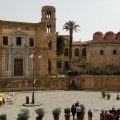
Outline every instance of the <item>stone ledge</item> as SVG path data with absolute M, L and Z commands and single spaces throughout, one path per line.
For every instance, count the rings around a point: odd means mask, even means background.
M 31 104 L 33 103 L 28 104 L 24 103 L 23 106 L 28 107 L 32 107 L 39 106 L 44 105 L 39 103 Z

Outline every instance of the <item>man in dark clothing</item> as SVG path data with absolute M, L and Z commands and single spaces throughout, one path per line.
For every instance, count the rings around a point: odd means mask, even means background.
M 104 120 L 104 111 L 102 109 L 100 115 L 100 120 Z
M 73 120 L 74 120 L 76 111 L 76 106 L 73 104 L 71 108 L 72 116 L 73 116 Z
M 88 114 L 88 120 L 92 120 L 93 113 L 92 113 L 91 109 L 89 109 Z

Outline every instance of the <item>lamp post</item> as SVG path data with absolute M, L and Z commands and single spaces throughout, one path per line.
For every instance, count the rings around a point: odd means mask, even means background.
M 34 50 L 33 54 L 30 55 L 30 58 L 33 58 L 33 82 L 32 86 L 33 84 L 32 95 L 32 100 L 31 104 L 33 104 L 34 106 L 35 102 L 35 98 L 34 93 L 35 89 L 34 89 L 36 81 L 34 71 L 34 63 L 35 55 L 38 55 L 38 58 L 41 58 L 41 54 L 40 56 L 39 52 L 35 51 Z

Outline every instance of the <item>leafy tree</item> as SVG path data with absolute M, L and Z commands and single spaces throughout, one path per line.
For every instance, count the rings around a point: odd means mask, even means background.
M 86 60 L 87 59 L 81 59 L 83 60 L 79 61 L 79 66 L 84 68 L 84 70 L 88 68 L 87 67 L 92 65 L 92 63 L 91 62 Z M 88 73 L 90 72 L 88 71 L 87 71 Z
M 62 55 L 57 55 L 55 58 L 56 61 L 59 62 L 63 62 L 64 60 L 64 56 Z
M 91 62 L 86 60 L 87 59 L 81 59 L 83 60 L 79 61 L 79 65 L 82 67 L 86 68 L 86 67 L 91 65 L 92 63 Z
M 64 49 L 65 39 L 63 36 L 59 35 L 58 34 L 57 32 L 57 55 L 60 55 L 64 53 Z
M 76 22 L 72 21 L 69 21 L 65 23 L 63 27 L 63 30 L 64 28 L 67 32 L 68 30 L 70 35 L 69 48 L 69 66 L 71 70 L 72 58 L 72 49 L 73 35 L 73 31 L 77 32 L 79 27 L 78 23 L 77 25 Z

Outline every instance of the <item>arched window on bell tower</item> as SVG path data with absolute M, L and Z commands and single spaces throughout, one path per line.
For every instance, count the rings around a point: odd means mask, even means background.
M 48 20 L 48 19 L 51 19 L 52 18 L 52 19 L 56 17 L 56 8 L 52 6 L 43 6 L 41 11 L 41 16 L 42 16 L 42 18 L 41 21 L 46 21 L 46 19 Z M 46 18 L 46 19 L 45 18 Z
M 47 33 L 51 33 L 51 25 L 49 23 L 47 26 Z
M 46 16 L 47 18 L 51 18 L 51 11 L 47 11 Z

